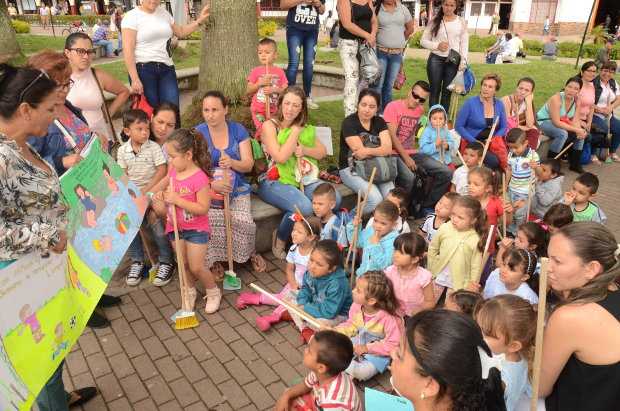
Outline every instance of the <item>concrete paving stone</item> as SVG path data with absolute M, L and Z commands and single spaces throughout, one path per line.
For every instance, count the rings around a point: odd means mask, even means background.
M 223 310 L 218 311 L 224 318 L 227 324 L 228 324 L 232 327 L 236 327 L 246 322 L 244 319 L 238 312 L 236 308 L 230 307 Z
M 248 323 L 251 325 L 255 328 L 256 328 L 255 324 L 255 320 L 259 315 L 259 314 L 254 307 L 248 307 L 244 309 L 239 311 L 239 313 L 246 321 Z
M 265 338 L 265 340 L 274 347 L 286 341 L 285 339 L 281 334 L 274 330 L 271 330 L 260 334 Z
M 121 311 L 119 306 L 110 306 L 112 307 L 107 307 L 103 308 L 104 315 L 105 315 L 107 319 L 111 321 L 112 320 L 122 317 L 123 315 L 122 311 Z
M 183 409 L 185 411 L 208 411 L 208 407 L 206 406 L 204 402 L 200 401 L 198 402 L 193 404 Z
M 151 322 L 156 321 L 163 318 L 160 312 L 155 305 L 149 302 L 149 303 L 139 306 L 139 308 L 147 322 Z
M 228 402 L 224 402 L 224 403 L 218 405 L 215 409 L 217 411 L 233 411 L 233 409 L 229 403 Z
M 209 350 L 203 340 L 199 338 L 193 340 L 186 343 L 187 348 L 191 352 L 193 357 L 196 361 L 201 362 L 206 360 L 212 357 L 213 355 Z
M 260 382 L 254 381 L 244 386 L 243 388 L 246 393 L 257 408 L 260 410 L 275 406 L 275 401 L 269 393 Z
M 204 379 L 195 383 L 194 387 L 200 397 L 209 409 L 209 410 L 224 402 L 225 400 L 220 392 L 217 387 L 217 383 L 214 382 L 208 379 Z
M 154 360 L 161 358 L 168 355 L 168 352 L 160 340 L 153 336 L 142 341 L 145 350 L 150 357 Z
M 155 286 L 155 288 L 148 290 L 147 293 L 150 299 L 154 305 L 158 308 L 171 304 L 171 302 L 166 294 L 159 288 Z
M 256 378 L 250 371 L 246 366 L 240 359 L 237 358 L 224 364 L 227 370 L 240 385 L 244 385 L 256 379 Z
M 248 344 L 253 345 L 260 342 L 264 340 L 262 336 L 258 332 L 253 324 L 245 323 L 235 328 L 235 329 Z
M 282 286 L 284 286 L 285 285 L 287 281 L 285 271 L 279 270 L 276 270 L 269 272 L 269 274 L 275 282 Z
M 300 374 L 298 370 L 286 361 L 281 361 L 271 366 L 275 372 L 286 385 L 289 386 L 293 385 L 301 379 L 303 374 Z
M 206 315 L 203 309 L 201 308 L 199 312 L 202 317 L 212 326 L 223 322 L 225 320 L 224 319 L 218 312 Z
M 181 304 L 181 295 L 179 290 L 173 290 L 168 292 L 167 291 L 167 296 L 172 306 L 179 308 L 180 308 Z
M 159 374 L 153 362 L 147 354 L 143 354 L 131 360 L 141 380 L 147 380 Z
M 112 371 L 106 358 L 103 352 L 99 352 L 86 357 L 86 360 L 92 374 L 95 378 L 108 374 Z
M 250 403 L 249 397 L 245 393 L 239 384 L 234 380 L 229 380 L 219 385 L 219 388 L 226 400 L 235 411 L 246 405 Z
M 259 358 L 259 356 L 252 348 L 245 339 L 241 339 L 231 343 L 230 347 L 235 353 L 243 362 L 248 363 Z
M 248 367 L 251 371 L 258 379 L 260 383 L 266 386 L 270 384 L 279 380 L 279 377 L 269 365 L 262 359 L 258 359 L 248 364 Z
M 183 407 L 187 406 L 199 400 L 199 396 L 193 388 L 191 383 L 185 378 L 181 378 L 174 381 L 169 384 L 170 389 L 171 389 L 180 405 Z
M 123 378 L 136 372 L 131 362 L 125 353 L 121 351 L 121 353 L 108 357 L 109 362 L 111 367 L 117 378 Z
M 164 341 L 163 340 L 163 344 L 168 350 L 175 361 L 178 361 L 191 355 L 179 337 L 175 335 L 175 336 Z M 185 332 L 187 330 L 180 330 L 179 333 Z
M 277 294 L 283 289 L 282 284 L 279 283 L 274 281 L 269 281 L 271 282 L 266 282 L 264 286 L 265 289 L 273 294 Z
M 173 315 L 179 310 L 179 307 L 170 304 L 163 307 L 159 308 L 159 310 L 165 322 L 168 322 L 169 324 L 173 324 L 171 320 L 170 320 Z
M 282 394 L 286 389 L 288 387 L 281 381 L 279 381 L 274 383 L 267 386 L 266 387 L 266 388 L 273 398 L 277 401 Z
M 130 402 L 134 404 L 147 398 L 148 398 L 149 394 L 140 377 L 138 374 L 133 374 L 119 380 L 119 381 L 126 395 Z
M 100 395 L 98 395 L 83 405 L 82 408 L 85 411 L 107 411 L 109 410 L 105 403 L 105 402 L 104 398 Z
M 210 352 L 214 354 L 217 359 L 222 363 L 227 362 L 235 358 L 235 355 L 230 349 L 226 343 L 220 339 L 213 341 L 207 342 L 207 346 Z
M 207 321 L 201 321 L 198 326 L 193 329 L 198 336 L 205 342 L 209 342 L 217 340 L 219 338 L 217 334 L 213 329 L 211 325 L 209 325 Z
M 202 362 L 201 365 L 210 378 L 215 384 L 219 384 L 231 378 L 230 374 L 226 370 L 222 364 L 216 359 L 212 357 L 212 359 Z
M 170 322 L 163 319 L 150 323 L 150 326 L 155 334 L 159 339 L 164 340 L 174 336 L 175 334 L 174 325 Z
M 136 335 L 138 339 L 143 340 L 154 335 L 153 331 L 147 322 L 144 318 L 142 318 L 137 320 L 130 323 L 132 329 L 134 334 Z
M 139 289 L 135 289 L 137 290 L 131 293 L 131 297 L 135 304 L 139 307 L 143 305 L 143 304 L 147 304 L 151 302 L 145 290 Z
M 198 338 L 198 334 L 196 332 L 194 328 L 189 328 L 191 329 L 178 330 L 175 335 L 177 335 L 182 342 L 186 343 L 195 339 Z
M 166 402 L 173 400 L 174 396 L 168 385 L 161 376 L 157 376 L 144 382 L 149 392 L 151 397 L 158 406 Z
M 253 404 L 249 404 L 249 405 L 242 408 L 238 411 L 258 411 L 259 409 Z
M 151 398 L 147 398 L 138 403 L 134 404 L 134 411 L 150 411 L 157 410 L 157 406 Z
M 130 325 L 126 318 L 122 317 L 111 321 L 111 327 L 119 339 L 126 337 L 133 334 L 133 330 L 132 330 Z
M 167 356 L 154 361 L 155 365 L 159 371 L 159 374 L 163 377 L 166 382 L 169 382 L 177 379 L 183 376 L 181 371 L 171 356 Z
M 262 359 L 266 361 L 269 365 L 273 365 L 275 363 L 283 360 L 282 356 L 273 346 L 273 345 L 266 341 L 262 341 L 253 345 L 254 349 L 259 353 Z
M 278 328 L 277 332 L 281 334 L 291 345 L 297 348 L 305 344 L 302 342 L 300 331 L 295 327 L 289 325 L 291 324 L 283 324 L 282 328 Z
M 71 377 L 74 387 L 82 388 L 83 387 L 91 386 L 95 386 L 95 380 L 90 372 L 87 372 L 74 376 Z
M 207 376 L 201 366 L 194 357 L 188 357 L 176 363 L 189 382 L 193 383 L 203 379 Z
M 93 328 L 92 330 L 96 337 L 100 338 L 108 335 L 113 334 L 113 330 L 108 326 L 109 327 L 99 328 Z
M 158 411 L 183 411 L 183 407 L 181 407 L 177 401 L 170 401 L 158 407 Z
M 110 409 L 114 411 L 131 411 L 134 409 L 133 408 L 127 399 L 127 398 L 123 397 L 115 400 L 107 404 Z
M 292 345 L 288 341 L 284 341 L 276 345 L 275 348 L 290 364 L 295 364 L 300 362 L 301 358 L 299 351 Z
M 81 350 L 77 350 L 70 353 L 66 358 L 65 362 L 67 366 L 66 368 L 71 376 L 77 375 L 88 371 L 88 366 Z
M 100 352 L 101 350 L 99 343 L 94 333 L 86 333 L 81 335 L 78 341 L 81 349 L 86 358 L 92 354 Z
M 124 337 L 119 337 L 119 341 L 128 357 L 132 358 L 145 353 L 145 351 L 142 345 L 135 335 L 132 333 Z
M 104 399 L 108 403 L 124 396 L 124 393 L 115 375 L 111 373 L 100 377 L 96 378 L 97 387 L 101 395 Z
M 118 340 L 116 336 L 112 332 L 108 335 L 104 336 L 98 338 L 101 346 L 104 352 L 107 357 L 123 352 L 123 349 Z
M 135 303 L 131 302 L 132 303 L 124 303 L 119 306 L 119 308 L 123 314 L 123 315 L 127 321 L 131 322 L 143 317 L 142 314 Z

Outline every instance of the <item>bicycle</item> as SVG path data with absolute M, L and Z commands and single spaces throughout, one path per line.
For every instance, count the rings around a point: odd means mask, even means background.
M 82 32 L 82 33 L 86 32 L 86 25 L 80 20 L 78 21 L 73 21 L 69 27 L 63 29 L 62 32 L 62 36 L 65 37 L 73 33 Z

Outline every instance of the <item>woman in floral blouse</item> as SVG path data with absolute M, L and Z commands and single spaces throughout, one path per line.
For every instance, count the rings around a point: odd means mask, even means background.
M 17 68 L 0 63 L 0 268 L 5 267 L 20 256 L 35 252 L 48 252 L 61 253 L 66 249 L 67 239 L 64 229 L 66 224 L 65 209 L 60 200 L 60 183 L 53 166 L 44 160 L 28 145 L 27 140 L 30 136 L 45 136 L 61 102 L 57 95 L 58 84 L 43 71 Z M 69 402 L 83 401 L 97 391 L 92 387 L 67 394 L 63 390 L 62 363 L 42 390 L 36 401 L 40 410 L 68 410 Z

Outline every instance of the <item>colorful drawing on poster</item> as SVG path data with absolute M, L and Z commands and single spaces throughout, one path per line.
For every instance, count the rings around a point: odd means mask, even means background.
M 0 264 L 0 376 L 0 410 L 29 410 L 37 394 L 78 339 L 112 275 L 137 232 L 144 215 L 142 205 L 147 202 L 135 185 L 129 182 L 121 170 L 108 155 L 102 152 L 98 140 L 94 139 L 88 148 L 84 159 L 64 175 L 61 181 L 63 196 L 68 207 L 67 235 L 69 240 L 67 252 L 61 255 L 50 253 L 32 253 L 10 263 Z M 121 224 L 123 233 L 118 231 L 117 223 Z

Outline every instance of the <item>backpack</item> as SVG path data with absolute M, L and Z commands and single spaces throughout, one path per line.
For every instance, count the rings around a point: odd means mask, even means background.
M 408 210 L 409 215 L 415 218 L 422 218 L 423 205 L 429 194 L 432 188 L 433 178 L 428 175 L 419 167 L 415 170 L 413 184 L 410 194 L 409 192 L 410 200 Z

